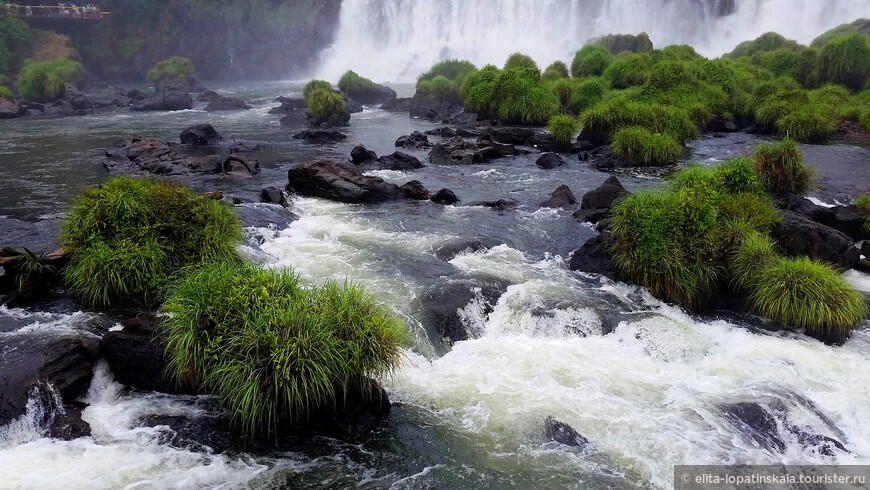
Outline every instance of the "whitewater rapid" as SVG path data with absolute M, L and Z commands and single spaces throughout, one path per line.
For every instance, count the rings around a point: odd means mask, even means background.
M 334 82 L 347 70 L 352 69 L 378 82 L 412 82 L 437 61 L 449 58 L 467 59 L 480 66 L 489 63 L 501 65 L 513 51 L 527 53 L 543 66 L 557 60 L 570 62 L 572 55 L 590 38 L 610 33 L 648 33 L 657 47 L 686 42 L 708 57 L 728 53 L 738 44 L 769 31 L 775 31 L 805 44 L 828 29 L 870 15 L 870 0 L 736 0 L 736 12 L 724 17 L 714 16 L 703 0 L 343 0 L 340 23 L 334 44 L 322 53 L 323 62 L 315 76 Z

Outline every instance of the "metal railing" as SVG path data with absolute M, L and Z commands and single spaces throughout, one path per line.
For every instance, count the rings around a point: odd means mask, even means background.
M 6 3 L 5 10 L 8 15 L 26 18 L 49 18 L 79 20 L 98 20 L 106 16 L 110 15 L 110 12 L 103 12 L 98 6 L 92 5 L 81 6 L 72 4 L 60 4 L 52 6 L 42 5 L 35 6 L 31 5 L 21 5 Z

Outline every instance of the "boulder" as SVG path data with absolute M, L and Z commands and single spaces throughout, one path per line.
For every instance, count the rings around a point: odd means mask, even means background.
M 181 144 L 187 144 L 193 146 L 215 146 L 219 144 L 222 138 L 219 132 L 218 133 L 211 124 L 199 124 L 201 125 L 191 126 L 185 129 L 180 135 Z
M 37 332 L 17 333 L 0 336 L 0 426 L 5 425 L 26 413 L 28 400 L 32 394 L 40 394 L 52 399 L 51 392 L 55 391 L 66 404 L 87 393 L 93 373 L 93 366 L 98 354 L 98 338 L 88 335 L 83 337 Z
M 260 197 L 260 202 L 277 204 L 285 207 L 289 206 L 289 203 L 283 190 L 274 186 L 269 186 L 261 190 Z
M 211 90 L 209 90 L 198 95 L 196 99 L 199 102 L 205 102 L 210 103 L 214 101 L 224 98 L 216 92 Z
M 541 168 L 547 170 L 553 169 L 566 164 L 563 158 L 559 155 L 555 153 L 544 153 L 536 160 L 536 165 Z
M 501 212 L 515 209 L 519 207 L 519 202 L 513 199 L 508 198 L 506 199 L 500 199 L 492 201 L 475 201 L 468 204 L 468 206 L 476 206 L 487 207 Z
M 783 252 L 790 256 L 807 256 L 813 259 L 825 261 L 844 270 L 854 268 L 860 257 L 860 252 L 855 245 L 855 241 L 843 233 L 814 221 L 809 218 L 791 211 L 782 211 L 782 221 L 775 226 L 772 235 Z
M 488 245 L 479 239 L 462 239 L 460 238 L 443 244 L 437 247 L 434 251 L 435 256 L 440 259 L 448 262 L 460 254 L 466 252 L 476 252 L 489 249 L 491 245 L 495 245 L 498 243 L 491 243 Z
M 164 373 L 166 362 L 164 350 L 155 328 L 156 318 L 150 315 L 129 319 L 123 325 L 123 330 L 106 332 L 99 344 L 100 354 L 108 363 L 117 382 L 144 391 L 154 391 L 168 393 L 181 393 L 175 385 L 164 378 Z
M 95 99 L 95 104 L 106 107 L 118 107 L 116 108 L 129 107 L 134 100 L 123 94 L 118 93 L 107 96 Z
M 363 175 L 358 168 L 349 163 L 338 162 L 327 160 L 296 164 L 288 172 L 288 191 L 308 196 L 319 197 L 347 203 L 371 203 L 399 199 L 403 197 L 402 193 L 397 185 L 388 183 L 377 177 L 371 177 Z
M 494 160 L 502 156 L 500 152 L 492 147 L 487 147 L 481 148 L 474 143 L 466 141 L 458 136 L 454 136 L 450 141 L 444 144 L 439 143 L 435 145 L 429 155 L 430 162 L 437 165 L 467 165 L 483 163 L 489 161 Z
M 188 90 L 178 85 L 167 85 L 166 87 L 145 99 L 133 103 L 131 109 L 135 111 L 175 111 L 192 109 L 193 105 L 193 100 Z
M 302 139 L 307 143 L 320 144 L 338 141 L 346 139 L 348 137 L 343 133 L 334 129 L 308 129 L 294 135 L 293 134 L 293 139 Z
M 467 324 L 461 311 L 479 297 L 482 301 L 482 312 L 484 316 L 492 312 L 498 300 L 506 290 L 508 286 L 507 282 L 496 280 L 460 280 L 440 283 L 431 287 L 422 295 L 421 300 L 425 320 L 424 324 L 434 326 L 438 334 L 449 343 L 454 343 L 472 338 L 476 332 L 470 331 L 476 326 Z
M 478 146 L 482 148 L 489 148 L 493 150 L 503 157 L 516 155 L 517 153 L 515 145 L 506 143 L 499 143 L 485 136 L 478 139 Z
M 393 89 L 377 84 L 373 84 L 373 86 L 362 89 L 348 91 L 347 94 L 351 99 L 367 105 L 381 104 L 391 99 L 396 98 L 397 94 Z
M 453 116 L 448 119 L 448 123 L 455 125 L 462 126 L 470 125 L 475 124 L 478 119 L 478 113 L 469 113 L 464 111 L 460 113 Z
M 245 110 L 249 110 L 251 107 L 241 99 L 219 96 L 219 97 L 210 101 L 204 110 L 209 112 L 214 111 L 224 111 Z
M 425 131 L 425 135 L 430 135 L 450 138 L 456 135 L 455 131 L 447 126 L 439 128 Z
M 777 421 L 773 414 L 756 402 L 744 402 L 725 405 L 720 408 L 727 421 L 757 446 L 763 449 L 783 454 L 787 446 L 779 432 Z
M 137 89 L 134 89 L 126 92 L 125 96 L 129 98 L 134 101 L 140 101 L 145 99 L 149 97 L 149 94 L 141 90 Z
M 401 186 L 400 189 L 405 198 L 413 200 L 427 200 L 431 198 L 430 193 L 420 181 L 412 180 Z
M 388 112 L 409 112 L 411 108 L 415 103 L 414 98 L 395 98 L 395 97 L 385 101 L 381 105 L 381 109 Z
M 603 233 L 588 240 L 578 249 L 572 253 L 569 262 L 569 270 L 597 274 L 616 280 L 617 278 L 617 271 L 612 259 L 613 257 L 609 249 L 611 239 L 608 234 Z
M 575 219 L 582 222 L 586 222 L 594 224 L 598 223 L 604 219 L 610 211 L 609 208 L 600 208 L 596 209 L 581 209 L 574 212 L 571 216 Z
M 409 116 L 414 119 L 433 120 L 440 119 L 441 113 L 436 109 L 427 105 L 415 105 L 410 108 L 409 112 Z
M 59 100 L 48 104 L 44 104 L 44 115 L 49 116 L 66 116 L 74 114 L 75 110 L 70 102 L 65 100 Z
M 58 272 L 69 262 L 70 256 L 61 248 L 49 253 L 37 254 L 26 248 L 21 249 L 3 248 L 0 252 L 0 295 L 6 295 L 0 298 L 0 305 L 13 306 L 23 305 L 32 300 L 43 298 L 47 296 L 59 280 Z M 29 270 L 27 265 L 39 261 L 43 267 Z M 13 229 L 5 228 L 4 233 L 12 233 Z
M 584 448 L 588 447 L 590 444 L 588 440 L 577 432 L 575 429 L 568 425 L 559 421 L 552 416 L 548 416 L 544 421 L 543 425 L 544 437 L 550 441 L 559 443 L 569 447 Z
M 431 201 L 437 204 L 448 205 L 454 205 L 460 202 L 460 200 L 455 194 L 452 190 L 444 188 L 438 191 L 431 197 Z
M 302 128 L 308 126 L 309 122 L 309 117 L 307 109 L 296 109 L 289 111 L 281 118 L 279 122 L 282 126 L 286 126 L 294 128 Z
M 380 169 L 389 170 L 411 170 L 423 168 L 425 165 L 420 160 L 413 156 L 402 152 L 397 151 L 390 155 L 383 156 L 377 159 L 377 164 Z
M 344 100 L 344 111 L 350 114 L 359 113 L 363 112 L 364 108 L 361 103 L 347 96 L 347 94 L 342 93 Z
M 366 149 L 365 146 L 359 145 L 353 148 L 351 152 L 351 160 L 354 164 L 359 165 L 368 162 L 372 160 L 377 160 L 378 158 L 377 154 L 373 151 Z
M 86 94 L 71 85 L 67 85 L 65 90 L 63 99 L 70 103 L 74 110 L 88 110 L 92 109 L 97 105 Z
M 610 208 L 617 198 L 630 194 L 622 185 L 618 178 L 614 177 L 609 177 L 602 185 L 584 195 L 581 202 L 581 210 L 596 209 L 606 209 Z
M 535 135 L 535 131 L 527 128 L 511 127 L 491 127 L 483 129 L 483 134 L 489 134 L 492 140 L 503 143 L 518 145 L 528 145 L 529 140 Z
M 303 110 L 307 110 L 307 104 L 305 100 L 301 98 L 294 98 L 292 99 L 283 97 L 279 97 L 275 100 L 281 103 L 281 106 L 270 109 L 269 114 L 285 114 L 302 109 Z
M 293 222 L 299 219 L 299 217 L 280 204 L 266 203 L 263 202 L 242 204 L 238 199 L 232 198 L 233 210 L 241 222 L 243 227 L 256 229 L 265 228 L 275 230 L 284 230 Z
M 870 214 L 854 205 L 828 207 L 817 205 L 804 197 L 791 194 L 785 197 L 782 204 L 783 208 L 805 216 L 819 223 L 844 233 L 857 241 L 870 239 L 870 232 L 865 227 L 866 220 Z
M 576 204 L 576 199 L 573 193 L 567 185 L 561 185 L 551 194 L 549 198 L 541 204 L 541 207 L 554 208 L 567 208 L 568 206 Z
M 250 175 L 254 175 L 259 174 L 261 170 L 260 165 L 258 160 L 245 153 L 231 153 L 226 159 L 224 163 L 224 171 L 231 174 Z
M 418 131 L 414 131 L 409 135 L 400 136 L 395 143 L 395 147 L 399 148 L 412 149 L 426 148 L 432 146 L 426 135 Z
M 183 164 L 194 172 L 209 175 L 222 173 L 224 170 L 224 161 L 219 155 L 207 155 L 209 156 L 193 157 L 187 157 Z

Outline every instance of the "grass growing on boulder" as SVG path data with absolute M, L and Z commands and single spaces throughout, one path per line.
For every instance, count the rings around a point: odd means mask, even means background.
M 353 71 L 349 70 L 342 75 L 338 82 L 338 86 L 341 91 L 348 94 L 359 91 L 369 91 L 376 88 L 376 84 L 369 79 L 361 76 Z
M 576 82 L 573 86 L 567 106 L 576 114 L 581 114 L 601 101 L 607 92 L 607 84 L 599 78 L 588 78 Z
M 555 115 L 559 112 L 560 104 L 555 94 L 545 88 L 535 74 L 526 68 L 515 68 L 500 71 L 494 80 L 489 99 L 494 106 L 490 107 L 503 122 L 514 124 L 544 125 Z
M 194 67 L 191 61 L 185 57 L 174 56 L 156 63 L 149 71 L 148 76 L 149 80 L 153 83 L 169 80 L 181 80 L 185 79 L 193 74 Z
M 581 121 L 585 130 L 595 134 L 609 141 L 618 130 L 632 126 L 639 126 L 647 129 L 651 132 L 670 134 L 679 144 L 698 136 L 698 128 L 690 118 L 687 112 L 676 107 L 633 102 L 621 97 L 614 97 L 604 100 L 582 114 Z
M 812 105 L 800 108 L 781 117 L 776 121 L 775 126 L 777 133 L 798 141 L 810 143 L 827 141 L 834 133 L 837 127 L 837 121 L 829 107 L 817 105 Z
M 63 97 L 66 84 L 75 82 L 80 79 L 84 72 L 82 65 L 75 61 L 63 58 L 59 58 L 49 61 L 38 62 L 31 60 L 26 60 L 18 75 L 17 86 L 18 93 L 23 97 L 38 102 L 52 102 Z
M 790 193 L 802 195 L 809 189 L 813 176 L 813 171 L 803 163 L 803 156 L 793 140 L 786 139 L 776 143 L 760 145 L 755 152 L 756 171 L 766 191 L 775 196 L 783 196 Z
M 459 93 L 459 88 L 456 83 L 444 76 L 439 75 L 429 80 L 422 80 L 417 83 L 417 92 L 421 94 L 428 95 L 442 101 L 458 102 L 462 100 Z
M 235 248 L 241 238 L 241 229 L 232 211 L 222 203 L 201 196 L 181 185 L 126 178 L 110 178 L 102 185 L 84 190 L 63 224 L 61 238 L 64 248 L 71 253 L 71 262 L 65 270 L 65 278 L 69 287 L 87 305 L 97 307 L 141 306 L 152 307 L 158 302 L 162 291 L 177 276 L 182 268 L 213 260 L 230 260 L 236 257 Z
M 331 125 L 340 125 L 344 123 L 343 117 L 345 101 L 341 95 L 331 90 L 320 90 L 312 91 L 306 99 L 309 114 L 318 124 L 325 122 Z
M 652 133 L 644 128 L 638 127 L 628 127 L 620 130 L 614 135 L 612 145 L 613 152 L 620 157 L 635 165 L 646 166 L 663 166 L 673 164 L 678 160 L 682 152 L 680 144 L 670 135 L 658 133 Z
M 418 82 L 431 80 L 439 76 L 443 76 L 460 86 L 466 76 L 476 70 L 475 65 L 468 61 L 452 59 L 448 59 L 439 62 L 434 65 L 425 73 L 418 78 Z
M 739 45 L 730 53 L 724 56 L 731 58 L 750 57 L 759 52 L 766 51 L 773 51 L 781 49 L 786 49 L 795 51 L 799 49 L 799 45 L 797 42 L 790 40 L 779 34 L 774 32 L 768 32 L 753 40 L 744 42 Z
M 779 259 L 776 250 L 775 245 L 769 235 L 753 231 L 743 236 L 737 249 L 729 263 L 731 267 L 732 284 L 740 291 L 754 291 L 758 278 L 758 271 Z
M 329 82 L 322 80 L 311 80 L 304 86 L 303 91 L 303 98 L 307 100 L 312 93 L 318 90 L 332 91 L 332 86 Z
M 809 333 L 819 335 L 848 333 L 862 320 L 868 316 L 868 305 L 864 296 L 846 283 L 839 273 L 829 266 L 806 258 L 780 258 L 761 268 L 750 293 L 750 300 L 755 311 L 762 315 L 786 326 L 806 329 Z
M 827 43 L 821 50 L 819 56 L 819 73 L 822 80 L 841 84 L 852 89 L 860 90 L 870 76 L 870 38 L 856 33 L 835 38 Z
M 558 144 L 563 145 L 570 144 L 577 130 L 577 121 L 574 117 L 567 115 L 558 115 L 551 118 L 548 123 L 548 129 Z
M 610 34 L 590 40 L 590 44 L 595 44 L 605 48 L 615 55 L 622 52 L 645 53 L 653 50 L 654 46 L 647 33 L 642 32 L 636 35 L 626 34 Z
M 613 62 L 609 64 L 601 76 L 610 82 L 613 87 L 619 89 L 625 89 L 630 87 L 642 85 L 646 83 L 648 74 L 654 64 L 649 55 L 625 52 L 615 58 Z
M 513 53 L 508 58 L 504 66 L 504 70 L 519 69 L 524 69 L 534 73 L 540 74 L 540 69 L 534 59 L 527 55 L 522 53 Z
M 595 77 L 601 76 L 607 68 L 614 60 L 614 56 L 604 47 L 592 44 L 588 44 L 576 52 L 573 58 L 571 66 L 571 74 L 574 78 Z
M 460 94 L 467 109 L 471 111 L 492 114 L 493 100 L 493 87 L 500 72 L 498 68 L 493 65 L 487 65 L 480 70 L 469 74 L 464 79 L 460 87 Z
M 199 387 L 217 395 L 234 421 L 250 434 L 274 435 L 280 425 L 297 423 L 315 412 L 335 405 L 349 389 L 370 387 L 366 379 L 389 373 L 398 365 L 401 357 L 400 347 L 407 334 L 402 322 L 357 285 L 329 282 L 320 286 L 303 288 L 295 275 L 285 270 L 264 270 L 249 264 L 212 263 L 199 268 L 175 285 L 162 309 L 161 330 L 166 341 L 167 373 L 178 385 Z

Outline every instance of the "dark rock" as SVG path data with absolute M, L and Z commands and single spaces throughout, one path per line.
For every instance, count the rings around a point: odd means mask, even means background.
M 135 160 L 139 159 L 150 160 L 159 159 L 164 156 L 168 155 L 171 151 L 170 146 L 162 141 L 152 138 L 145 138 L 143 139 L 135 139 L 130 142 L 126 152 L 127 159 Z
M 266 203 L 255 203 L 243 204 L 236 199 L 231 199 L 234 205 L 233 209 L 244 227 L 249 228 L 264 228 L 281 231 L 287 228 L 293 222 L 299 219 L 299 217 L 284 207 L 278 204 Z
M 581 202 L 581 209 L 605 209 L 610 208 L 617 199 L 623 196 L 630 194 L 622 185 L 618 178 L 614 177 L 609 177 L 602 185 L 584 195 Z
M 855 246 L 855 241 L 846 234 L 816 222 L 804 216 L 791 211 L 782 211 L 782 221 L 775 226 L 772 235 L 784 253 L 790 256 L 807 256 L 813 259 L 825 261 L 842 269 L 849 269 L 855 266 L 860 257 L 860 252 Z
M 210 103 L 214 101 L 224 98 L 216 92 L 211 90 L 199 94 L 196 100 L 199 102 L 205 102 Z
M 812 220 L 846 234 L 856 241 L 870 239 L 870 232 L 864 226 L 870 214 L 854 205 L 828 207 L 817 205 L 802 196 L 788 195 L 783 200 L 781 207 L 805 216 Z
M 578 137 L 578 140 L 571 145 L 569 152 L 572 153 L 589 152 L 595 149 L 595 148 L 588 140 L 582 139 Z
M 137 89 L 129 91 L 124 95 L 132 100 L 137 102 L 145 99 L 149 97 L 149 94 Z
M 541 207 L 556 208 L 564 208 L 577 203 L 576 199 L 573 193 L 567 185 L 561 185 L 551 194 L 549 198 L 541 204 Z
M 307 109 L 295 109 L 288 112 L 281 118 L 279 122 L 282 126 L 286 126 L 294 128 L 302 128 L 308 126 L 309 120 Z
M 123 94 L 117 93 L 104 97 L 95 99 L 95 103 L 100 106 L 107 107 L 115 107 L 119 108 L 128 107 L 132 104 L 133 100 L 125 95 Z
M 463 112 L 448 119 L 448 123 L 461 126 L 472 125 L 477 121 L 478 117 L 477 113 L 471 113 Z
M 757 403 L 751 402 L 743 402 L 724 405 L 719 408 L 727 420 L 743 435 L 749 438 L 757 447 L 771 451 L 783 453 L 787 446 L 779 432 L 779 427 L 776 419 L 772 413 Z
M 597 274 L 616 280 L 617 278 L 617 271 L 612 259 L 612 254 L 609 250 L 611 239 L 608 234 L 603 233 L 588 240 L 578 249 L 574 251 L 571 255 L 569 263 L 569 270 Z
M 346 139 L 346 135 L 334 129 L 308 129 L 294 135 L 292 139 L 303 139 L 307 143 L 319 144 L 338 141 Z
M 431 201 L 437 204 L 448 205 L 453 205 L 459 203 L 460 201 L 453 191 L 445 188 L 438 191 L 431 197 Z
M 449 242 L 440 246 L 435 249 L 434 253 L 437 258 L 446 261 L 450 261 L 458 255 L 465 252 L 477 252 L 491 248 L 478 239 L 460 239 L 457 241 Z
M 218 174 L 224 172 L 224 161 L 219 155 L 207 155 L 209 156 L 195 157 L 187 157 L 183 163 L 194 172 L 208 175 L 213 174 Z
M 354 164 L 359 165 L 368 162 L 372 160 L 377 160 L 378 158 L 377 154 L 373 151 L 366 149 L 365 146 L 357 145 L 351 152 L 351 160 Z
M 209 102 L 209 103 L 204 110 L 209 112 L 212 111 L 222 111 L 245 110 L 249 110 L 251 107 L 241 99 L 219 96 L 219 97 Z
M 513 199 L 500 199 L 493 201 L 477 201 L 469 203 L 468 206 L 478 206 L 487 207 L 501 212 L 502 211 L 512 210 L 519 207 L 519 202 Z
M 715 114 L 708 119 L 706 126 L 707 132 L 731 133 L 739 131 L 738 126 L 732 121 L 725 120 Z
M 482 138 L 478 140 L 478 147 L 484 148 L 491 149 L 498 153 L 498 155 L 503 157 L 508 156 L 513 156 L 517 154 L 515 145 L 511 144 L 501 143 L 488 139 Z
M 287 114 L 295 111 L 302 110 L 303 114 L 307 109 L 307 104 L 305 100 L 301 98 L 297 98 L 291 99 L 283 97 L 279 97 L 275 100 L 281 102 L 281 106 L 270 109 L 269 114 Z
M 258 160 L 242 153 L 231 153 L 224 162 L 224 172 L 246 176 L 259 174 L 261 170 L 260 165 Z
M 609 208 L 600 208 L 598 209 L 580 209 L 572 214 L 573 218 L 581 222 L 598 223 L 606 217 L 609 212 Z
M 557 420 L 553 416 L 548 416 L 544 421 L 543 427 L 544 431 L 544 436 L 547 440 L 559 443 L 571 447 L 584 448 L 590 445 L 589 441 L 570 426 Z
M 359 102 L 342 93 L 345 102 L 344 105 L 344 109 L 348 114 L 360 113 L 364 111 L 364 106 Z
M 430 135 L 444 137 L 452 137 L 456 135 L 455 131 L 447 126 L 439 128 L 425 131 L 425 135 Z
M 418 131 L 415 131 L 409 135 L 400 136 L 395 143 L 395 147 L 409 149 L 416 149 L 430 147 L 432 146 L 429 141 L 426 135 Z
M 456 131 L 456 136 L 459 136 L 463 138 L 479 138 L 481 139 L 489 134 L 487 133 L 482 134 L 479 130 L 468 128 L 458 128 Z M 489 135 L 489 140 L 491 140 L 493 136 Z
M 67 85 L 65 90 L 63 99 L 70 103 L 74 110 L 86 110 L 93 109 L 96 105 L 87 95 L 73 86 Z
M 59 280 L 58 272 L 69 262 L 70 256 L 61 248 L 49 253 L 36 253 L 26 248 L 21 249 L 3 248 L 0 252 L 0 291 L 5 297 L 0 298 L 0 305 L 17 306 L 26 304 L 30 301 L 46 297 Z M 43 266 L 34 270 L 29 270 L 27 266 L 35 261 Z M 10 233 L 12 229 L 4 229 L 4 233 Z
M 482 151 L 476 144 L 463 140 L 460 136 L 455 136 L 446 144 L 437 143 L 429 154 L 430 162 L 437 165 L 468 165 L 482 163 L 502 156 L 495 150 L 489 147 Z
M 503 143 L 518 145 L 528 145 L 529 140 L 534 136 L 535 131 L 527 128 L 509 127 L 491 127 L 483 130 L 483 134 L 489 134 L 492 140 Z
M 482 301 L 483 315 L 491 313 L 499 298 L 506 291 L 508 284 L 502 281 L 461 280 L 437 284 L 428 289 L 421 298 L 425 321 L 425 325 L 433 325 L 441 337 L 451 343 L 466 340 L 474 336 L 475 332 L 468 331 L 474 326 L 466 325 L 460 312 L 474 300 L 479 297 Z
M 189 92 L 186 88 L 176 85 L 167 85 L 166 87 L 145 99 L 134 102 L 130 109 L 137 111 L 175 111 L 192 109 L 193 105 L 193 101 Z
M 49 415 L 49 419 L 45 421 L 47 436 L 53 439 L 59 439 L 68 441 L 91 436 L 91 428 L 89 424 L 82 419 L 82 412 L 86 407 L 85 403 L 71 401 L 59 407 L 53 406 Z
M 397 151 L 390 155 L 383 156 L 377 159 L 378 167 L 384 170 L 411 170 L 423 168 L 425 165 L 420 160 L 413 156 L 402 152 Z
M 299 164 L 291 168 L 288 172 L 289 183 L 288 190 L 304 195 L 329 199 L 347 203 L 363 203 L 378 202 L 402 198 L 402 193 L 397 185 L 384 182 L 381 178 L 364 176 L 353 164 L 324 160 Z
M 430 199 L 430 192 L 424 187 L 422 183 L 416 180 L 413 180 L 406 183 L 400 187 L 400 190 L 405 197 L 405 198 L 415 200 L 426 200 Z
M 435 120 L 440 118 L 441 113 L 435 109 L 429 106 L 423 105 L 415 105 L 410 108 L 409 112 L 410 118 L 429 120 Z
M 286 208 L 289 204 L 283 190 L 274 186 L 270 186 L 261 190 L 260 197 L 260 201 L 266 203 L 278 204 Z
M 193 146 L 215 146 L 219 144 L 222 138 L 219 132 L 218 133 L 211 124 L 199 124 L 201 125 L 191 126 L 185 129 L 180 135 L 180 140 L 182 144 L 187 144 Z
M 107 332 L 100 342 L 100 354 L 108 363 L 117 382 L 144 391 L 154 391 L 168 393 L 181 393 L 173 384 L 164 379 L 164 373 L 166 361 L 163 347 L 155 329 L 156 317 L 149 315 L 131 319 L 124 323 L 123 330 Z
M 388 100 L 396 98 L 397 95 L 395 91 L 389 88 L 375 83 L 373 87 L 357 90 L 351 90 L 346 93 L 351 98 L 363 104 L 370 105 L 379 104 L 387 102 Z
M 72 115 L 75 111 L 70 102 L 63 100 L 59 100 L 49 104 L 44 105 L 44 115 L 49 116 L 65 116 Z
M 563 151 L 569 149 L 568 145 L 561 145 L 556 142 L 552 134 L 548 132 L 535 132 L 526 143 L 527 146 L 531 146 L 545 152 L 550 152 Z
M 415 104 L 414 98 L 393 98 L 385 101 L 381 104 L 381 109 L 388 112 L 409 112 L 411 107 Z
M 559 155 L 555 153 L 544 153 L 536 160 L 536 165 L 541 168 L 547 170 L 553 169 L 566 164 L 563 158 Z
M 70 402 L 86 393 L 93 374 L 93 362 L 97 359 L 98 341 L 96 337 L 75 337 L 52 335 L 36 332 L 27 332 L 0 336 L 0 426 L 5 425 L 26 413 L 28 398 L 39 391 L 49 396 L 52 388 L 64 402 Z

